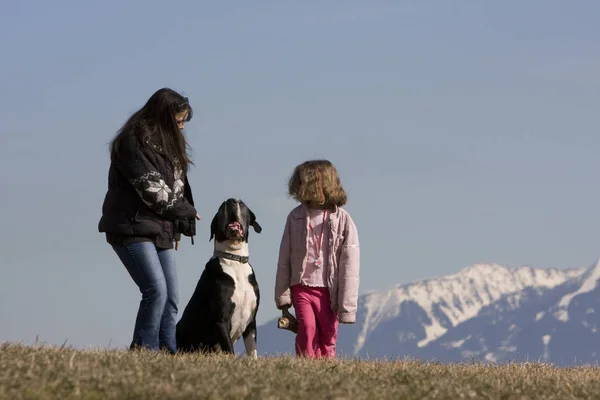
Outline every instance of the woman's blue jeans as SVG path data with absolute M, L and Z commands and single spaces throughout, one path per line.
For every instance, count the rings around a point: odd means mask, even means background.
M 139 289 L 142 295 L 135 324 L 133 338 L 130 348 L 145 348 L 153 350 L 167 350 L 172 353 L 176 353 L 176 321 L 179 297 L 174 250 L 156 248 L 152 242 L 140 242 L 127 246 L 112 246 L 115 251 Z

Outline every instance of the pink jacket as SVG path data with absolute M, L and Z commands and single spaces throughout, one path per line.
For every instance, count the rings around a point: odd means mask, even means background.
M 331 306 L 341 323 L 355 323 L 356 316 L 359 282 L 359 244 L 357 228 L 349 214 L 342 208 L 336 207 L 335 211 L 331 213 L 326 225 L 329 230 L 329 253 L 327 282 L 331 299 Z M 290 287 L 300 282 L 306 266 L 309 222 L 310 218 L 306 206 L 302 204 L 292 210 L 287 218 L 280 246 L 275 286 L 275 301 L 278 309 L 291 305 Z

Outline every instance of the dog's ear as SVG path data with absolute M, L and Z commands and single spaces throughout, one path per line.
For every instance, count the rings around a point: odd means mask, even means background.
M 219 215 L 217 212 L 213 218 L 212 223 L 211 221 L 210 234 L 209 242 L 212 240 L 215 235 L 217 230 L 218 216 Z
M 261 233 L 262 229 L 262 228 L 258 222 L 256 221 L 256 217 L 254 213 L 249 209 L 248 209 L 250 217 L 250 224 L 254 229 L 256 233 Z

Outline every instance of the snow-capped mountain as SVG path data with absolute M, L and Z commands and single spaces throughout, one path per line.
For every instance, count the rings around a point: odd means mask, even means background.
M 478 264 L 464 269 L 455 274 L 399 286 L 391 290 L 366 294 L 360 297 L 356 325 L 341 325 L 338 342 L 338 354 L 362 357 L 406 357 L 449 362 L 472 360 L 500 362 L 514 360 L 543 360 L 560 364 L 571 364 L 575 361 L 596 362 L 596 348 L 600 342 L 597 330 L 600 320 L 600 262 L 588 268 L 562 269 L 540 269 L 525 267 L 514 269 L 499 265 Z M 259 352 L 265 354 L 293 352 L 294 334 L 276 329 L 276 319 L 258 328 Z

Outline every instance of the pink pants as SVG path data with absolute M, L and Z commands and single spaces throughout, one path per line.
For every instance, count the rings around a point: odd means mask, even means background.
M 302 285 L 295 285 L 291 287 L 292 301 L 298 323 L 298 331 L 296 337 L 295 347 L 297 356 L 303 356 L 311 358 L 319 357 L 330 358 L 335 358 L 337 337 L 338 333 L 338 322 L 336 316 L 332 310 L 329 292 L 328 288 L 310 287 Z

